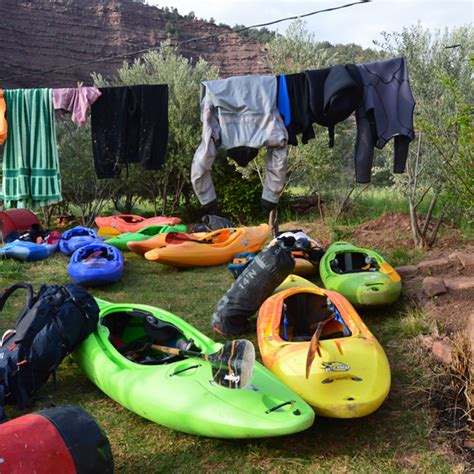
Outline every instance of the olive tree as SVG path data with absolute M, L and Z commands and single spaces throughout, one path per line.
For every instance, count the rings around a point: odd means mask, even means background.
M 124 63 L 112 80 L 106 80 L 100 75 L 94 75 L 96 86 L 115 86 L 149 84 L 169 84 L 169 133 L 167 159 L 162 169 L 158 171 L 143 170 L 137 167 L 133 172 L 133 182 L 128 186 L 121 187 L 121 193 L 128 193 L 128 203 L 134 202 L 138 198 L 149 200 L 155 205 L 155 212 L 172 213 L 183 199 L 188 205 L 191 199 L 190 170 L 193 154 L 200 141 L 202 126 L 200 120 L 200 106 L 199 101 L 201 81 L 218 78 L 218 70 L 201 59 L 194 63 L 181 55 L 178 49 L 165 42 L 159 50 L 150 52 L 137 59 L 131 64 Z M 130 179 L 124 176 L 120 179 L 125 180 Z
M 469 59 L 469 49 L 473 43 L 474 36 L 472 27 L 459 27 L 448 30 L 431 32 L 418 24 L 405 29 L 399 33 L 384 33 L 380 46 L 391 55 L 402 55 L 407 58 L 411 86 L 417 103 L 415 111 L 415 127 L 418 137 L 411 149 L 407 164 L 407 174 L 397 179 L 397 185 L 407 195 L 414 244 L 420 247 L 434 245 L 439 228 L 448 211 L 455 217 L 471 211 L 471 218 L 474 192 L 472 158 L 472 108 L 467 105 L 472 103 L 472 69 Z M 430 199 L 426 216 L 421 216 L 419 210 L 425 199 Z M 436 210 L 438 214 L 437 222 L 431 226 Z
M 67 117 L 58 123 L 57 128 L 58 151 L 61 174 L 62 194 L 64 201 L 61 205 L 70 209 L 72 205 L 80 211 L 82 225 L 89 226 L 93 223 L 95 218 L 102 210 L 110 198 L 114 185 L 110 180 L 98 180 L 96 176 L 93 163 L 90 124 L 83 128 L 79 128 Z

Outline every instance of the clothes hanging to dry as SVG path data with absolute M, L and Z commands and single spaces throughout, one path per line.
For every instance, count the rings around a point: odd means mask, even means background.
M 62 110 L 71 114 L 71 119 L 80 127 L 84 127 L 86 123 L 91 107 L 98 98 L 100 97 L 101 93 L 96 87 L 81 87 L 77 88 L 63 88 L 53 89 L 53 104 L 55 109 Z
M 406 60 L 403 56 L 387 60 L 357 65 L 363 84 L 363 97 L 356 114 L 358 132 L 355 153 L 356 181 L 360 183 L 370 182 L 374 147 L 382 149 L 389 140 L 394 137 L 394 173 L 404 173 L 408 152 L 409 144 L 414 138 L 413 116 L 415 101 L 409 83 Z
M 330 68 L 305 72 L 309 85 L 310 94 L 309 99 L 312 118 L 312 122 L 328 128 L 329 138 L 329 147 L 333 147 L 334 143 L 334 137 L 335 125 L 349 117 L 355 110 L 362 98 L 362 90 L 361 79 L 358 72 L 350 65 L 345 66 L 337 65 Z
M 166 156 L 168 137 L 168 84 L 160 85 L 146 85 L 100 88 L 101 95 L 92 106 L 91 118 L 93 151 L 96 172 L 99 179 L 106 178 L 114 178 L 119 176 L 122 166 L 131 163 L 138 163 L 146 169 L 158 170 L 163 166 Z
M 16 89 L 4 91 L 9 129 L 8 136 L 5 144 L 3 161 L 2 191 L 0 198 L 4 200 L 5 207 L 33 207 L 46 206 L 61 201 L 61 187 L 56 137 L 55 120 L 51 89 Z
M 240 165 L 244 166 L 255 157 L 259 148 L 267 146 L 266 176 L 262 195 L 262 199 L 275 205 L 278 201 L 286 180 L 287 168 L 287 132 L 277 108 L 277 84 L 275 76 L 244 76 L 220 80 L 203 82 L 201 92 L 201 119 L 203 124 L 202 141 L 194 155 L 191 170 L 191 179 L 195 193 L 202 205 L 208 205 L 217 199 L 211 175 L 211 170 L 219 148 L 227 150 L 230 157 L 234 158 Z
M 310 106 L 309 95 L 309 83 L 304 73 L 297 73 L 277 76 L 279 84 L 278 92 L 279 112 L 286 118 L 285 123 L 288 133 L 288 144 L 294 145 L 298 145 L 297 135 L 302 134 L 302 143 L 305 144 L 311 139 L 315 138 L 315 135 L 312 124 L 313 123 Z
M 357 65 L 351 64 L 334 66 L 317 70 L 309 70 L 302 74 L 291 74 L 279 77 L 278 101 L 280 112 L 288 123 L 289 144 L 297 145 L 296 135 L 302 133 L 303 144 L 314 137 L 312 122 L 328 128 L 330 148 L 334 145 L 335 125 L 356 112 L 357 139 L 354 153 L 356 181 L 360 183 L 370 182 L 374 148 L 383 148 L 388 141 L 394 137 L 394 173 L 404 173 L 409 143 L 414 139 L 413 116 L 415 103 L 409 83 L 405 57 L 400 57 L 387 60 Z

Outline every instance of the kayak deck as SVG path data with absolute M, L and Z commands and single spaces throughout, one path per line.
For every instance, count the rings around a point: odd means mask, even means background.
M 314 421 L 314 412 L 310 407 L 262 366 L 257 363 L 250 385 L 243 389 L 229 389 L 216 384 L 212 379 L 210 363 L 199 358 L 184 358 L 166 355 L 141 346 L 153 333 L 153 340 L 171 346 L 191 341 L 193 350 L 209 353 L 215 352 L 221 347 L 181 319 L 163 310 L 146 305 L 115 305 L 99 302 L 101 306 L 101 317 L 97 332 L 91 335 L 75 352 L 75 359 L 86 374 L 103 392 L 130 410 L 150 420 L 180 431 L 205 436 L 223 438 L 254 438 L 289 434 L 308 428 Z M 151 326 L 146 328 L 147 320 Z

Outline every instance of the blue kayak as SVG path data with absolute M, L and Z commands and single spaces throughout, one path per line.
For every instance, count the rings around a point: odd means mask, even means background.
M 69 275 L 72 281 L 77 284 L 88 287 L 105 285 L 117 282 L 122 276 L 124 268 L 124 261 L 121 252 L 115 247 L 102 243 L 95 243 L 84 246 L 78 249 L 72 254 L 68 268 Z
M 96 242 L 101 242 L 101 239 L 99 238 L 96 230 L 90 228 L 79 226 L 77 226 L 64 232 L 59 243 L 59 247 L 61 252 L 66 255 L 71 255 L 77 249 L 89 244 Z
M 10 258 L 22 261 L 37 261 L 46 259 L 58 249 L 60 234 L 57 232 L 52 232 L 44 242 L 40 243 L 36 243 L 20 240 L 15 240 L 0 248 L 0 259 L 5 258 Z

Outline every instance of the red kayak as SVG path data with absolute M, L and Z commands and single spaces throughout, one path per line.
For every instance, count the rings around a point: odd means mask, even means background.
M 146 218 L 135 215 L 111 215 L 113 216 L 96 217 L 95 222 L 98 227 L 110 227 L 114 228 L 121 233 L 138 231 L 147 226 L 166 225 L 175 225 L 181 223 L 181 219 L 176 217 L 154 216 L 156 217 Z

